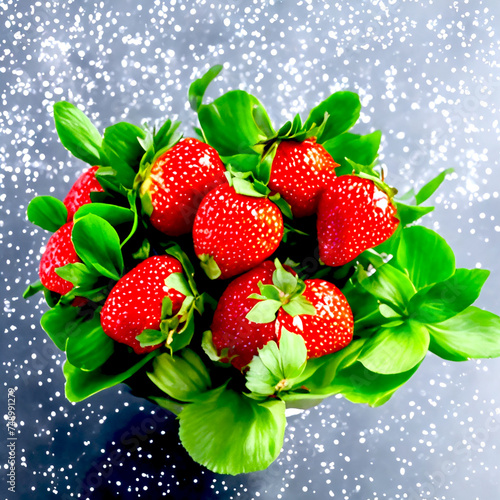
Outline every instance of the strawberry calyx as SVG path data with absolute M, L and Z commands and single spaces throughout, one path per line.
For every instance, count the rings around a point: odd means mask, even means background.
M 181 123 L 168 120 L 157 131 L 155 127 L 151 128 L 146 125 L 145 127 L 146 135 L 144 139 L 138 139 L 145 152 L 140 161 L 139 168 L 134 180 L 133 187 L 134 190 L 140 189 L 142 200 L 142 194 L 147 191 L 147 185 L 144 186 L 145 182 L 149 177 L 152 166 L 158 157 L 171 148 L 181 140 L 184 135 L 177 130 Z
M 246 319 L 258 323 L 268 323 L 274 321 L 279 310 L 281 308 L 292 317 L 305 314 L 310 315 L 316 315 L 316 310 L 313 304 L 303 296 L 306 286 L 304 282 L 295 274 L 286 270 L 277 258 L 274 262 L 276 267 L 272 277 L 273 285 L 263 284 L 261 280 L 258 284 L 260 294 L 254 293 L 247 298 L 255 299 L 259 301 L 246 315 Z
M 375 162 L 370 165 L 361 165 L 350 160 L 346 158 L 346 160 L 352 168 L 352 175 L 372 181 L 376 186 L 388 195 L 391 200 L 399 191 L 393 187 L 388 185 L 384 180 L 384 172 L 382 169 L 376 170 L 377 163 Z
M 162 302 L 160 330 L 146 329 L 136 337 L 142 347 L 157 345 L 164 342 L 166 346 L 172 353 L 188 345 L 194 333 L 194 312 L 196 311 L 201 315 L 204 311 L 206 303 L 213 305 L 213 299 L 206 293 L 199 294 L 194 279 L 194 268 L 186 255 L 175 242 L 165 249 L 166 253 L 176 258 L 181 263 L 184 272 L 171 273 L 165 280 L 165 286 L 178 292 L 185 296 L 179 311 L 173 315 L 173 303 L 169 296 L 165 296 Z

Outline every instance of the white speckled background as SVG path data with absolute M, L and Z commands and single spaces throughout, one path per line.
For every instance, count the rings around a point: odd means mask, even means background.
M 438 171 L 451 166 L 457 170 L 435 199 L 436 211 L 424 223 L 440 232 L 454 248 L 460 268 L 480 266 L 493 271 L 478 305 L 500 314 L 500 199 L 500 113 L 500 4 L 497 0 L 440 2 L 429 0 L 344 2 L 302 1 L 188 2 L 179 0 L 144 2 L 126 0 L 101 2 L 0 0 L 0 233 L 2 314 L 1 323 L 1 415 L 7 411 L 7 387 L 17 387 L 17 492 L 11 495 L 2 476 L 0 494 L 9 498 L 129 498 L 304 499 L 425 499 L 492 500 L 500 497 L 500 359 L 451 364 L 430 355 L 416 375 L 383 407 L 373 409 L 334 398 L 317 408 L 289 420 L 284 448 L 278 460 L 267 471 L 234 477 L 217 476 L 194 464 L 178 444 L 176 420 L 117 387 L 76 405 L 65 401 L 62 357 L 48 343 L 38 321 L 46 308 L 37 296 L 25 303 L 21 292 L 34 280 L 46 234 L 26 221 L 25 210 L 30 198 L 41 193 L 63 197 L 84 165 L 71 157 L 59 143 L 51 117 L 53 102 L 68 99 L 88 113 L 100 129 L 122 119 L 138 124 L 144 119 L 182 119 L 187 134 L 196 121 L 187 108 L 187 88 L 191 80 L 213 64 L 227 62 L 223 75 L 210 87 L 207 98 L 238 86 L 256 95 L 266 105 L 276 126 L 297 112 L 305 112 L 334 90 L 347 89 L 359 92 L 364 108 L 356 132 L 383 131 L 381 161 L 389 168 L 389 180 L 402 190 L 415 182 L 419 187 Z M 2 443 L 0 455 L 2 468 L 6 449 Z M 0 433 L 5 444 L 5 428 Z

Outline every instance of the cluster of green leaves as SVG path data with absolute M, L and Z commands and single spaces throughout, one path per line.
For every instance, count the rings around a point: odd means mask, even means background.
M 451 171 L 447 169 L 420 189 L 394 199 L 401 223 L 391 239 L 338 270 L 324 267 L 316 274 L 339 284 L 353 311 L 355 323 L 354 340 L 342 350 L 316 359 L 308 359 L 304 338 L 283 329 L 279 343 L 272 341 L 259 350 L 243 374 L 222 363 L 206 331 L 201 342 L 192 342 L 195 331 L 195 312 L 202 314 L 206 303 L 216 306 L 207 294 L 199 293 L 193 277 L 195 270 L 178 245 L 160 241 L 159 248 L 181 261 L 185 272 L 173 274 L 165 284 L 187 296 L 179 312 L 174 316 L 170 299 L 163 300 L 160 330 L 145 330 L 138 338 L 143 347 L 165 342 L 167 347 L 139 357 L 104 334 L 98 317 L 105 298 L 121 276 L 153 251 L 146 217 L 152 213 L 151 203 L 141 186 L 156 158 L 180 140 L 179 124 L 168 121 L 157 130 L 121 122 L 105 129 L 103 137 L 77 107 L 63 101 L 54 106 L 55 125 L 63 145 L 76 157 L 99 168 L 96 177 L 106 192 L 92 194 L 92 203 L 81 207 L 75 215 L 72 239 L 81 262 L 58 269 L 58 274 L 75 285 L 63 298 L 47 290 L 38 282 L 28 288 L 25 297 L 43 290 L 50 308 L 42 317 L 42 326 L 58 348 L 65 351 L 66 396 L 72 401 L 80 401 L 101 390 L 126 381 L 145 370 L 152 386 L 141 385 L 142 394 L 179 416 L 181 441 L 193 459 L 218 473 L 235 474 L 264 469 L 277 458 L 283 443 L 286 407 L 308 408 L 337 393 L 354 402 L 377 406 L 386 402 L 416 371 L 429 351 L 447 360 L 460 361 L 471 358 L 500 356 L 500 317 L 472 306 L 489 274 L 484 270 L 456 269 L 453 252 L 440 236 L 425 227 L 409 226 L 434 208 L 423 206 Z M 204 92 L 223 67 L 217 65 L 190 86 L 188 98 L 200 121 L 199 136 L 218 151 L 227 167 L 228 180 L 238 192 L 252 196 L 270 196 L 268 184 L 276 148 L 281 141 L 316 137 L 339 165 L 337 175 L 356 173 L 382 183 L 376 164 L 381 135 L 379 130 L 363 136 L 349 132 L 360 117 L 360 98 L 352 92 L 336 92 L 312 109 L 304 122 L 298 115 L 276 130 L 259 99 L 241 90 L 230 91 L 208 104 L 203 104 Z M 260 284 L 255 308 L 246 316 L 257 323 L 273 318 L 280 307 L 290 314 L 313 314 L 314 307 L 303 298 L 304 282 L 278 265 L 271 285 Z M 57 231 L 67 220 L 67 209 L 61 201 L 47 195 L 35 198 L 28 207 L 28 219 L 48 231 Z M 290 208 L 277 196 L 271 197 L 290 218 Z M 76 297 L 88 299 L 83 307 L 73 307 Z M 290 226 L 289 231 L 306 234 Z M 201 265 L 210 268 L 210 261 Z
M 114 341 L 103 332 L 99 316 L 102 305 L 112 287 L 130 269 L 150 254 L 151 246 L 148 239 L 138 238 L 143 220 L 137 197 L 141 177 L 156 157 L 179 140 L 178 125 L 168 121 L 157 131 L 121 122 L 106 128 L 102 137 L 93 124 L 78 108 L 67 102 L 59 102 L 54 105 L 54 119 L 61 142 L 74 156 L 90 164 L 100 166 L 95 175 L 105 192 L 91 193 L 92 203 L 81 206 L 73 216 L 72 243 L 81 262 L 68 264 L 55 270 L 58 275 L 73 284 L 72 290 L 63 296 L 50 292 L 39 282 L 30 285 L 24 295 L 26 299 L 38 291 L 44 291 L 50 309 L 42 316 L 41 325 L 57 347 L 66 353 L 64 372 L 66 379 L 66 396 L 71 401 L 79 401 L 97 392 L 127 380 L 145 365 L 157 352 L 139 357 L 128 348 Z M 162 332 L 146 330 L 142 335 L 143 345 L 150 345 L 169 338 L 169 348 L 173 351 L 183 348 L 189 343 L 194 332 L 194 311 L 203 312 L 204 294 L 198 295 L 193 278 L 194 270 L 180 248 L 172 246 L 166 251 L 181 261 L 188 276 L 188 283 L 180 272 L 172 276 L 171 287 L 185 291 L 187 298 L 180 312 L 172 317 L 172 303 L 165 299 L 162 314 Z M 27 210 L 28 219 L 43 229 L 54 233 L 68 221 L 68 212 L 63 202 L 51 196 L 38 196 L 31 201 Z
M 242 173 L 247 182 L 235 181 L 234 186 L 237 192 L 252 196 L 268 195 L 270 190 L 266 187 L 270 179 L 272 163 L 279 143 L 286 140 L 302 141 L 310 137 L 315 137 L 317 142 L 323 145 L 339 165 L 337 171 L 339 175 L 352 172 L 352 167 L 348 164 L 346 158 L 363 165 L 371 165 L 377 156 L 381 138 L 380 130 L 366 135 L 359 135 L 348 132 L 360 118 L 361 105 L 359 97 L 356 93 L 345 91 L 336 92 L 313 108 L 304 122 L 298 114 L 279 128 L 275 129 L 263 104 L 254 96 L 242 90 L 233 90 L 225 93 L 209 104 L 204 104 L 203 99 L 208 86 L 219 74 L 222 69 L 220 65 L 212 68 L 202 77 L 191 84 L 189 91 L 189 101 L 193 110 L 197 112 L 200 125 L 199 133 L 205 141 L 217 150 L 226 165 L 236 178 L 240 179 Z M 285 216 L 288 211 L 284 208 Z

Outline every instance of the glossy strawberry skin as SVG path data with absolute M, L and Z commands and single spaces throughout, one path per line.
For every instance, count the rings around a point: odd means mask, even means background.
M 48 289 L 59 294 L 63 295 L 67 293 L 73 288 L 73 284 L 57 275 L 55 269 L 59 268 L 71 263 L 81 262 L 74 248 L 71 238 L 71 234 L 73 227 L 73 222 L 67 222 L 56 231 L 51 237 L 46 245 L 46 249 L 41 259 L 39 269 L 40 282 Z
M 73 220 L 74 215 L 81 206 L 85 204 L 91 203 L 90 192 L 103 192 L 104 190 L 96 178 L 95 174 L 99 167 L 97 166 L 93 166 L 82 173 L 70 190 L 63 201 L 68 211 L 68 221 Z
M 315 213 L 321 192 L 336 176 L 335 170 L 338 166 L 322 145 L 316 143 L 313 137 L 300 142 L 290 140 L 279 143 L 272 165 L 272 171 L 268 186 L 271 190 L 279 193 L 290 204 L 294 217 L 300 217 L 309 216 Z
M 365 250 L 373 247 L 387 240 L 395 231 L 400 221 L 396 217 L 396 210 L 387 193 L 378 187 L 370 180 L 351 175 L 344 175 L 336 179 L 322 194 L 318 208 L 317 226 L 320 257 L 325 264 L 331 266 L 339 266 L 350 262 Z
M 259 348 L 261 348 L 271 340 L 278 340 L 275 322 L 259 324 L 248 320 L 245 316 L 255 305 L 257 301 L 247 297 L 253 293 L 259 293 L 258 284 L 260 280 L 264 284 L 272 284 L 272 275 L 276 266 L 270 261 L 265 261 L 250 271 L 232 281 L 221 296 L 216 309 L 211 327 L 213 344 L 220 354 L 223 349 L 228 349 L 227 356 L 235 367 L 240 370 L 249 363 Z
M 273 254 L 278 247 L 283 235 L 283 219 L 280 211 L 276 205 L 266 198 L 258 198 L 237 194 L 233 188 L 226 183 L 216 188 L 206 195 L 199 207 L 193 227 L 193 236 L 195 253 L 200 259 L 204 255 L 211 255 L 221 270 L 221 279 L 235 276 L 254 267 Z
M 283 309 L 279 310 L 275 321 L 261 324 L 250 321 L 245 317 L 259 300 L 247 298 L 253 293 L 259 294 L 258 283 L 272 284 L 272 276 L 276 266 L 270 261 L 265 261 L 257 267 L 232 281 L 222 295 L 216 309 L 211 327 L 213 344 L 221 355 L 226 348 L 224 360 L 230 360 L 235 368 L 242 370 L 269 341 L 273 340 L 279 343 L 282 328 L 301 335 L 304 339 L 308 354 L 308 359 L 336 352 L 350 343 L 353 333 L 353 315 L 350 307 L 340 290 L 330 283 L 323 280 L 305 280 L 306 288 L 303 294 L 316 308 L 316 315 L 302 315 L 291 317 Z
M 175 236 L 186 234 L 191 231 L 198 206 L 205 195 L 216 186 L 225 182 L 225 169 L 215 149 L 208 145 L 194 138 L 187 138 L 180 141 L 158 158 L 152 166 L 149 176 L 145 179 L 141 187 L 141 194 L 149 193 L 153 207 L 153 211 L 149 219 L 155 228 L 168 235 Z
M 182 266 L 178 260 L 170 256 L 161 255 L 149 257 L 121 278 L 110 292 L 101 311 L 101 324 L 105 333 L 114 340 L 132 347 L 136 354 L 143 354 L 159 348 L 162 344 L 154 346 L 142 347 L 136 337 L 145 329 L 160 330 L 162 302 L 165 296 L 169 296 L 172 301 L 172 311 L 175 315 L 179 310 L 185 297 L 182 293 L 165 286 L 165 279 L 173 273 L 179 273 L 183 272 Z
M 304 281 L 306 287 L 303 296 L 311 302 L 316 309 L 316 315 L 300 315 L 292 317 L 281 308 L 278 313 L 277 322 L 280 332 L 282 328 L 294 333 L 301 335 L 304 339 L 308 354 L 308 358 L 315 358 L 335 352 L 347 346 L 352 340 L 354 324 L 352 311 L 346 299 L 339 289 L 331 283 L 320 279 L 310 279 Z

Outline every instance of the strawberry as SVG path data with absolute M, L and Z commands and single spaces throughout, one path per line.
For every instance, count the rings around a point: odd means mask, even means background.
M 72 187 L 66 196 L 63 202 L 67 209 L 68 213 L 68 221 L 73 220 L 74 215 L 78 209 L 85 204 L 91 203 L 90 192 L 103 192 L 104 190 L 97 180 L 95 176 L 98 166 L 93 166 L 83 172 L 73 185 Z
M 271 190 L 279 193 L 290 204 L 294 217 L 300 217 L 309 216 L 315 213 L 320 195 L 325 186 L 337 177 L 334 169 L 338 166 L 322 145 L 316 143 L 314 137 L 300 142 L 292 140 L 284 140 L 279 143 L 272 165 L 271 177 L 268 186 Z
M 142 347 L 136 337 L 146 329 L 160 330 L 163 298 L 168 296 L 172 302 L 172 314 L 177 314 L 186 296 L 167 286 L 164 281 L 173 273 L 183 273 L 182 264 L 173 257 L 164 255 L 149 257 L 130 271 L 118 281 L 109 294 L 101 311 L 101 324 L 105 333 L 110 337 L 118 342 L 128 345 L 138 354 L 149 352 L 160 347 L 162 343 L 152 346 Z
M 352 312 L 344 296 L 333 284 L 318 279 L 301 281 L 293 273 L 284 269 L 279 262 L 265 261 L 257 267 L 232 281 L 222 295 L 216 309 L 211 327 L 213 343 L 223 361 L 228 360 L 237 368 L 242 370 L 265 344 L 274 339 L 278 344 L 282 328 L 301 335 L 304 339 L 309 358 L 325 355 L 336 351 L 344 347 L 351 341 L 353 333 L 353 319 Z
M 205 195 L 216 186 L 225 182 L 225 168 L 214 148 L 194 138 L 187 138 L 181 140 L 157 158 L 143 182 L 140 189 L 141 198 L 147 196 L 151 199 L 152 209 L 150 219 L 153 226 L 160 231 L 171 236 L 178 236 L 191 231 L 198 206 Z
M 193 232 L 194 250 L 208 276 L 213 279 L 219 277 L 223 279 L 237 275 L 254 267 L 273 254 L 278 247 L 283 236 L 283 219 L 279 208 L 267 198 L 261 197 L 253 197 L 236 193 L 235 189 L 227 183 L 217 187 L 208 193 L 200 204 L 194 223 Z
M 345 175 L 337 178 L 332 183 L 323 193 L 320 199 L 317 215 L 317 226 L 320 258 L 328 266 L 340 266 L 351 261 L 365 250 L 380 244 L 389 238 L 397 228 L 399 221 L 396 217 L 396 209 L 391 200 L 390 196 L 371 179 L 361 178 L 354 175 Z
M 55 269 L 59 268 L 71 263 L 81 262 L 75 250 L 71 239 L 71 235 L 73 227 L 73 222 L 68 222 L 62 226 L 52 235 L 47 244 L 46 249 L 40 261 L 39 274 L 41 283 L 48 289 L 59 294 L 63 295 L 67 293 L 73 288 L 73 284 L 57 275 Z

